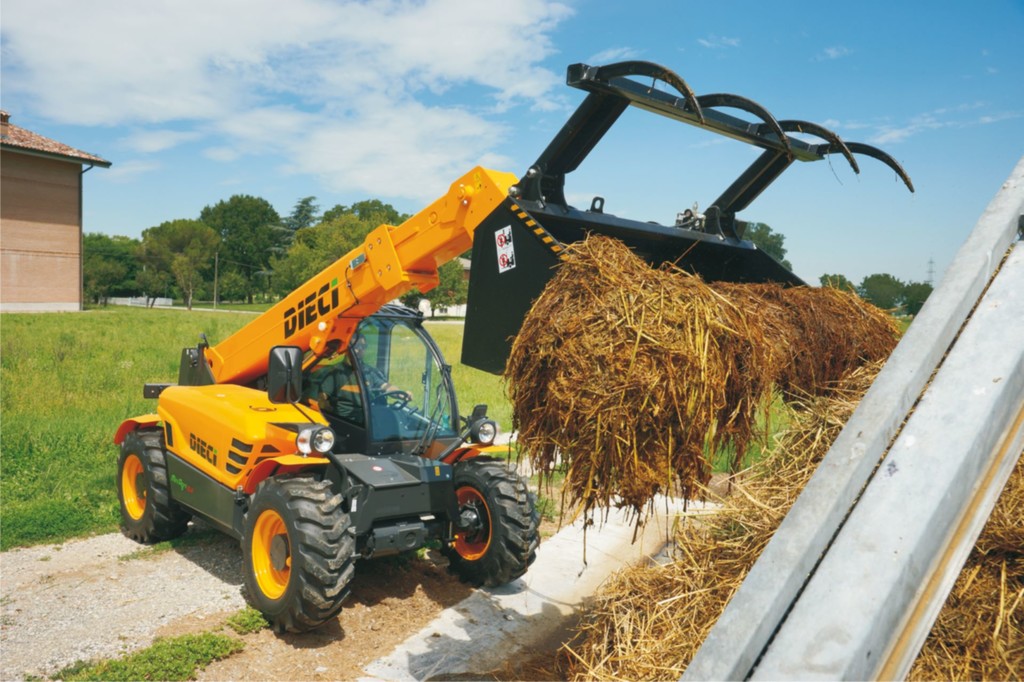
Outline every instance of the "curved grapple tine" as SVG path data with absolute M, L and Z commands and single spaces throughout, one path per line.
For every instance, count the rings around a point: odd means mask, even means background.
M 660 80 L 674 87 L 684 98 L 690 108 L 703 124 L 704 116 L 698 98 L 682 77 L 661 65 L 651 62 L 639 60 L 630 60 L 610 64 L 598 67 L 597 73 L 599 78 L 608 79 L 615 77 L 634 75 L 646 76 L 656 80 Z
M 698 96 L 697 99 L 702 107 L 729 107 L 746 111 L 758 117 L 778 136 L 780 141 L 785 147 L 788 153 L 792 156 L 792 151 L 789 139 L 774 117 L 765 109 L 754 101 L 738 95 L 723 93 L 716 93 Z
M 882 150 L 867 144 L 854 142 L 848 142 L 847 146 L 851 152 L 875 158 L 891 168 L 901 179 L 905 184 L 911 193 L 915 192 L 912 182 L 908 175 L 900 164 L 892 157 Z M 838 151 L 830 145 L 829 152 Z
M 860 170 L 853 154 L 844 141 L 834 132 L 818 124 L 800 120 L 784 120 L 778 122 L 780 127 L 787 132 L 805 133 L 817 136 L 830 143 L 828 152 L 838 151 L 846 158 L 855 173 L 859 174 Z

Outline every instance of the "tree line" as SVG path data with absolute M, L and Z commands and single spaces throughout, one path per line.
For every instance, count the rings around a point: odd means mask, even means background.
M 932 284 L 925 282 L 904 282 L 889 274 L 883 273 L 876 273 L 864 277 L 859 284 L 855 284 L 842 274 L 824 274 L 819 277 L 820 285 L 851 291 L 883 310 L 892 310 L 913 316 L 917 314 L 933 289 Z M 792 270 L 792 266 L 786 258 L 785 236 L 775 232 L 765 223 L 749 223 L 744 236 L 787 268 Z
M 381 224 L 399 225 L 409 217 L 377 199 L 362 200 L 349 206 L 337 205 L 321 213 L 315 196 L 298 199 L 289 215 L 282 218 L 267 200 L 246 195 L 235 195 L 212 206 L 204 207 L 197 218 L 174 219 L 144 230 L 140 239 L 94 233 L 84 235 L 83 276 L 86 298 L 100 305 L 113 296 L 145 296 L 149 302 L 161 296 L 182 300 L 190 310 L 195 301 L 246 302 L 278 300 L 361 243 L 369 232 Z M 852 291 L 881 308 L 916 315 L 933 288 L 926 282 L 904 282 L 886 273 L 867 275 L 857 285 L 841 274 L 822 274 L 819 284 Z M 440 285 L 426 295 L 434 307 L 465 303 L 468 291 L 461 266 L 454 260 L 440 267 Z M 749 223 L 744 236 L 789 269 L 793 268 L 786 258 L 785 237 L 763 223 Z M 421 296 L 416 290 L 402 300 L 413 306 Z
M 198 217 L 170 220 L 143 231 L 140 239 L 89 232 L 83 239 L 83 277 L 86 299 L 101 305 L 113 296 L 145 297 L 150 306 L 159 296 L 181 300 L 190 310 L 195 301 L 238 302 L 272 301 L 284 296 L 362 242 L 369 232 L 381 224 L 399 225 L 409 217 L 376 198 L 333 207 L 321 213 L 314 196 L 299 199 L 289 215 L 282 217 L 265 199 L 244 195 L 237 195 L 203 208 Z M 455 260 L 440 269 L 441 284 L 425 296 L 435 307 L 466 302 L 466 287 L 461 266 Z M 403 300 L 412 305 L 422 296 L 416 291 Z

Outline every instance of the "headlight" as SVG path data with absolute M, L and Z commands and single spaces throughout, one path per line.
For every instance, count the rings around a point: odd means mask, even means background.
M 493 442 L 497 434 L 498 428 L 496 423 L 491 420 L 486 419 L 478 421 L 474 424 L 471 431 L 472 439 L 477 443 L 484 445 L 488 445 Z
M 333 447 L 335 440 L 335 434 L 331 429 L 324 427 L 314 427 L 301 429 L 296 439 L 297 449 L 304 454 L 309 454 L 313 452 L 324 454 L 330 452 Z

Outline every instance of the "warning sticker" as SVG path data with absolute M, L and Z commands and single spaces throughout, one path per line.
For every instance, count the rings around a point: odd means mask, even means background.
M 515 256 L 512 238 L 511 224 L 496 231 L 495 235 L 497 251 L 497 260 L 499 273 L 507 272 L 515 267 Z

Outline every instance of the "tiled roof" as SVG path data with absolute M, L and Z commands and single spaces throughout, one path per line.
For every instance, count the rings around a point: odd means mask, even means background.
M 3 133 L 0 137 L 0 146 L 14 150 L 21 149 L 50 156 L 62 157 L 78 162 L 105 167 L 109 167 L 112 163 L 100 157 L 74 148 L 24 129 L 9 122 L 9 114 L 5 111 L 0 111 L 3 122 Z

